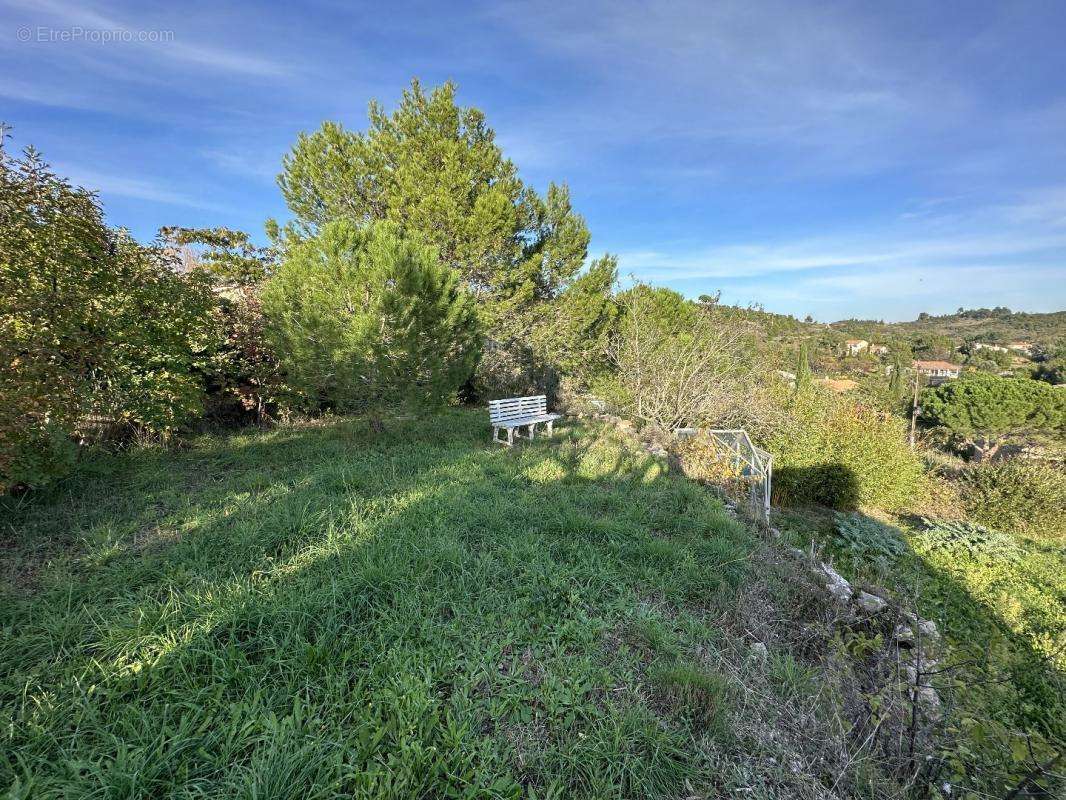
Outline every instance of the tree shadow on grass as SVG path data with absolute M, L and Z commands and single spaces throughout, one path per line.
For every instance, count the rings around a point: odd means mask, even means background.
M 784 466 L 774 469 L 772 484 L 773 497 L 775 506 L 820 506 L 840 510 L 855 510 L 860 504 L 860 488 L 854 472 L 843 463 L 822 463 L 803 467 Z
M 312 797 L 313 790 L 407 796 L 488 785 L 497 778 L 549 787 L 554 780 L 573 794 L 640 796 L 675 785 L 687 768 L 683 737 L 664 728 L 645 707 L 612 705 L 602 687 L 624 684 L 627 677 L 599 656 L 604 629 L 646 592 L 676 602 L 723 593 L 740 581 L 748 533 L 721 515 L 721 506 L 692 484 L 665 475 L 656 461 L 560 434 L 568 443 L 537 442 L 510 451 L 489 445 L 481 416 L 459 413 L 401 424 L 374 438 L 357 423 L 219 441 L 93 479 L 57 499 L 58 506 L 22 508 L 14 518 L 24 539 L 71 527 L 67 541 L 86 543 L 64 564 L 43 576 L 37 591 L 4 603 L 0 698 L 14 733 L 0 762 L 0 783 L 36 781 L 41 795 L 86 792 L 104 787 L 120 796 L 157 796 L 196 784 L 205 793 L 231 795 L 255 785 L 261 795 Z M 137 547 L 134 528 L 174 526 L 182 535 L 157 547 Z

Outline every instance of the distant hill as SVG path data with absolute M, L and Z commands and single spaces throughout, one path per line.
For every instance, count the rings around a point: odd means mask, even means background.
M 793 369 L 801 345 L 807 346 L 809 358 L 817 373 L 826 375 L 885 374 L 880 366 L 901 358 L 908 365 L 911 358 L 946 359 L 976 367 L 981 360 L 998 359 L 998 363 L 987 363 L 982 367 L 993 371 L 1008 368 L 1027 370 L 1032 364 L 1021 351 L 994 353 L 984 349 L 977 360 L 966 356 L 974 351 L 965 346 L 974 341 L 1004 346 L 1013 342 L 1027 342 L 1034 346 L 1032 353 L 1038 360 L 1062 354 L 1066 347 L 1066 311 L 1046 313 L 1013 312 L 1006 308 L 961 310 L 949 315 L 921 315 L 918 320 L 889 323 L 883 321 L 851 319 L 825 323 L 769 312 L 757 307 L 718 306 L 728 313 L 752 323 L 763 339 L 771 345 L 766 355 L 767 369 Z M 870 349 L 850 354 L 845 343 L 850 339 L 867 341 L 870 345 L 885 345 L 878 357 Z M 701 298 L 705 303 L 717 298 Z
M 869 320 L 844 320 L 832 323 L 831 328 L 849 336 L 867 339 L 920 336 L 943 336 L 955 340 L 956 346 L 974 340 L 992 343 L 1003 343 L 1020 340 L 1027 341 L 1050 348 L 1056 341 L 1066 337 L 1066 311 L 1043 313 L 1013 312 L 1005 308 L 964 310 L 948 315 L 923 315 L 915 321 L 891 323 Z

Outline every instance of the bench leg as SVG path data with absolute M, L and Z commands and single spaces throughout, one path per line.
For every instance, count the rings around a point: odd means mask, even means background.
M 535 423 L 528 426 L 528 439 L 533 440 L 534 438 L 535 427 Z
M 553 436 L 553 420 L 547 421 L 547 426 L 548 434 L 549 438 Z
M 513 447 L 514 428 L 507 428 L 507 447 Z

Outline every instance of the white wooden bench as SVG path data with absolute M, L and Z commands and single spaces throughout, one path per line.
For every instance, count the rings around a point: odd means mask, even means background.
M 533 440 L 536 425 L 546 422 L 549 436 L 553 434 L 553 422 L 562 415 L 546 412 L 546 395 L 510 398 L 489 401 L 490 422 L 493 428 L 493 441 L 508 446 L 513 446 L 515 429 L 528 428 L 528 438 Z M 506 431 L 506 439 L 500 439 L 500 431 Z

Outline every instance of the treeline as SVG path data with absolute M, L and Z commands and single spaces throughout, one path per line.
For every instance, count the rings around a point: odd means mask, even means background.
M 669 430 L 680 425 L 743 426 L 774 451 L 782 471 L 779 500 L 842 506 L 862 502 L 895 509 L 921 493 L 921 465 L 906 446 L 902 421 L 872 404 L 827 394 L 805 375 L 794 388 L 774 378 L 772 366 L 782 360 L 779 340 L 808 326 L 786 317 L 721 306 L 713 295 L 691 302 L 672 290 L 640 284 L 620 291 L 614 256 L 589 257 L 590 234 L 565 184 L 550 184 L 542 195 L 522 181 L 479 110 L 458 106 L 451 83 L 427 91 L 415 80 L 391 114 L 372 103 L 366 131 L 351 131 L 331 122 L 297 139 L 277 179 L 292 218 L 267 222 L 268 246 L 256 246 L 245 232 L 163 227 L 156 242 L 146 246 L 105 225 L 97 197 L 53 174 L 35 151 L 3 157 L 0 181 L 0 363 L 3 367 L 0 418 L 0 483 L 7 487 L 39 485 L 70 470 L 79 445 L 99 437 L 167 439 L 199 420 L 261 423 L 289 413 L 362 412 L 545 392 L 562 401 L 593 394 L 642 424 Z M 831 463 L 859 481 L 848 493 L 835 492 L 816 467 Z

